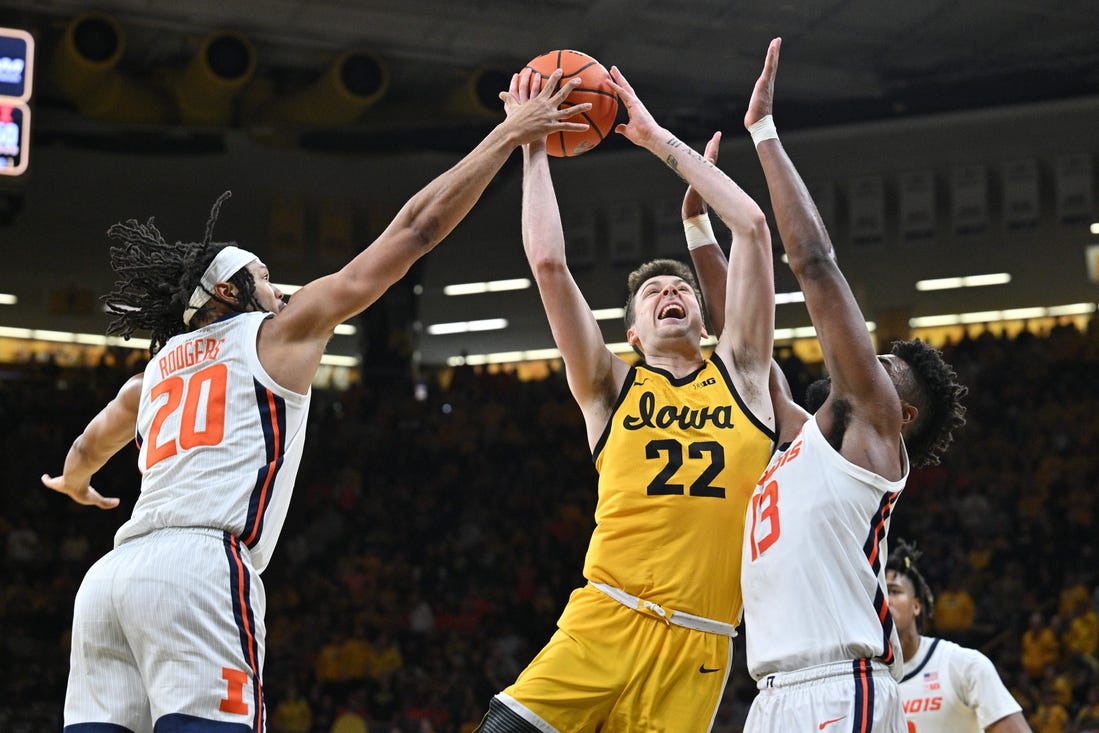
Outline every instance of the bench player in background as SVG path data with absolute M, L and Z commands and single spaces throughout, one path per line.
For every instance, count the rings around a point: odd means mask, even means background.
M 934 615 L 934 596 L 916 564 L 921 554 L 912 546 L 899 539 L 891 549 L 886 567 L 886 578 L 890 607 L 903 649 L 904 675 L 900 683 L 901 698 L 910 733 L 1032 733 L 1020 706 L 1002 682 L 992 662 L 979 651 L 963 647 L 948 640 L 920 635 L 921 626 Z
M 571 87 L 555 90 L 559 70 L 540 94 L 493 129 L 472 152 L 410 199 L 379 238 L 339 271 L 304 286 L 287 305 L 260 258 L 245 249 L 211 240 L 222 196 L 212 209 L 202 241 L 168 244 L 154 224 L 131 221 L 113 226 L 108 233 L 120 242 L 110 250 L 117 286 L 105 299 L 114 316 L 109 331 L 128 337 L 136 331 L 150 331 L 152 356 L 143 374 L 130 379 L 73 443 L 60 476 L 43 475 L 43 484 L 81 503 L 111 509 L 120 503 L 91 487 L 91 477 L 136 435 L 143 486 L 131 518 L 116 532 L 115 547 L 87 572 L 75 599 L 70 673 L 64 712 L 66 731 L 160 733 L 266 730 L 261 675 L 265 652 L 264 591 L 259 575 L 269 560 L 285 518 L 304 440 L 311 384 L 334 327 L 372 304 L 460 222 L 516 147 L 556 131 L 587 129 L 587 125 L 561 122 L 591 105 L 557 109 Z

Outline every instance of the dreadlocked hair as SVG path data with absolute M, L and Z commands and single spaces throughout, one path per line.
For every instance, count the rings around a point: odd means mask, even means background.
M 914 543 L 909 543 L 899 538 L 891 547 L 885 569 L 907 578 L 913 585 L 917 598 L 921 605 L 921 616 L 917 618 L 917 625 L 924 618 L 929 619 L 933 617 L 934 611 L 934 596 L 916 564 L 923 553 L 917 549 Z
M 117 277 L 113 290 L 101 298 L 111 316 L 107 332 L 128 339 L 137 331 L 148 331 L 150 335 L 150 352 L 155 353 L 173 336 L 188 329 L 182 318 L 193 291 L 199 286 L 201 277 L 219 251 L 230 243 L 212 243 L 213 230 L 223 202 L 232 195 L 226 190 L 213 204 L 206 225 L 203 241 L 167 243 L 152 217 L 143 224 L 134 218 L 111 225 L 106 234 L 118 242 L 110 247 L 110 262 Z M 238 304 L 219 301 L 238 311 L 258 307 L 253 277 L 243 268 L 228 280 L 239 290 Z M 209 313 L 210 303 L 193 316 L 192 322 Z
M 915 381 L 914 394 L 901 396 L 911 402 L 920 410 L 915 424 L 905 440 L 912 465 L 918 467 L 939 465 L 942 455 L 954 440 L 954 431 L 964 425 L 966 408 L 961 402 L 969 390 L 957 381 L 957 375 L 953 368 L 944 361 L 940 351 L 919 339 L 906 341 L 894 341 L 890 352 L 908 364 Z

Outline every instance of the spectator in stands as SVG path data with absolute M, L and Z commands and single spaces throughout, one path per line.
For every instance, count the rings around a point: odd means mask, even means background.
M 1060 653 L 1060 644 L 1055 633 L 1050 626 L 1046 624 L 1042 614 L 1036 611 L 1030 615 L 1029 626 L 1022 636 L 1021 642 L 1022 650 L 1022 666 L 1031 680 L 1036 680 L 1044 675 L 1047 667 L 1058 660 Z
M 1090 605 L 1086 589 L 1082 596 L 1075 600 L 1073 605 L 1069 607 L 1065 616 L 1067 620 L 1066 627 L 1061 637 L 1061 644 L 1065 654 L 1071 659 L 1075 659 L 1094 669 L 1099 666 L 1095 656 L 1099 646 L 1099 617 Z
M 1064 733 L 1069 720 L 1069 714 L 1065 707 L 1056 701 L 1056 693 L 1048 688 L 1042 691 L 1041 703 L 1029 721 L 1034 733 Z
M 969 633 L 974 628 L 976 606 L 973 598 L 965 586 L 964 580 L 956 575 L 936 597 L 935 629 L 937 633 L 954 638 L 967 638 Z
M 312 726 L 312 711 L 308 700 L 303 696 L 297 683 L 290 680 L 285 689 L 285 694 L 281 701 L 276 705 L 270 721 L 271 725 L 271 733 L 310 733 Z

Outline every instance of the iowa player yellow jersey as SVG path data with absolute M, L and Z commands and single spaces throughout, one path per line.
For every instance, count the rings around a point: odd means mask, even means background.
M 747 411 L 719 357 L 714 355 L 694 374 L 678 379 L 666 372 L 639 364 L 631 369 L 606 428 L 593 452 L 599 476 L 596 526 L 586 557 L 584 573 L 587 580 L 605 583 L 665 607 L 735 625 L 741 611 L 740 562 L 746 510 L 755 485 L 773 451 L 774 433 Z

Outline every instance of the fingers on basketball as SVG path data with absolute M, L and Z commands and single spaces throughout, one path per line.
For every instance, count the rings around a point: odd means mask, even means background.
M 618 97 L 609 82 L 607 69 L 590 55 L 577 51 L 561 49 L 542 54 L 528 62 L 527 67 L 548 78 L 557 68 L 562 70 L 561 85 L 578 78 L 580 82 L 559 105 L 563 108 L 590 102 L 591 108 L 567 118 L 563 122 L 588 124 L 587 130 L 565 130 L 552 133 L 547 139 L 547 154 L 557 157 L 574 157 L 592 150 L 612 132 L 618 111 Z

